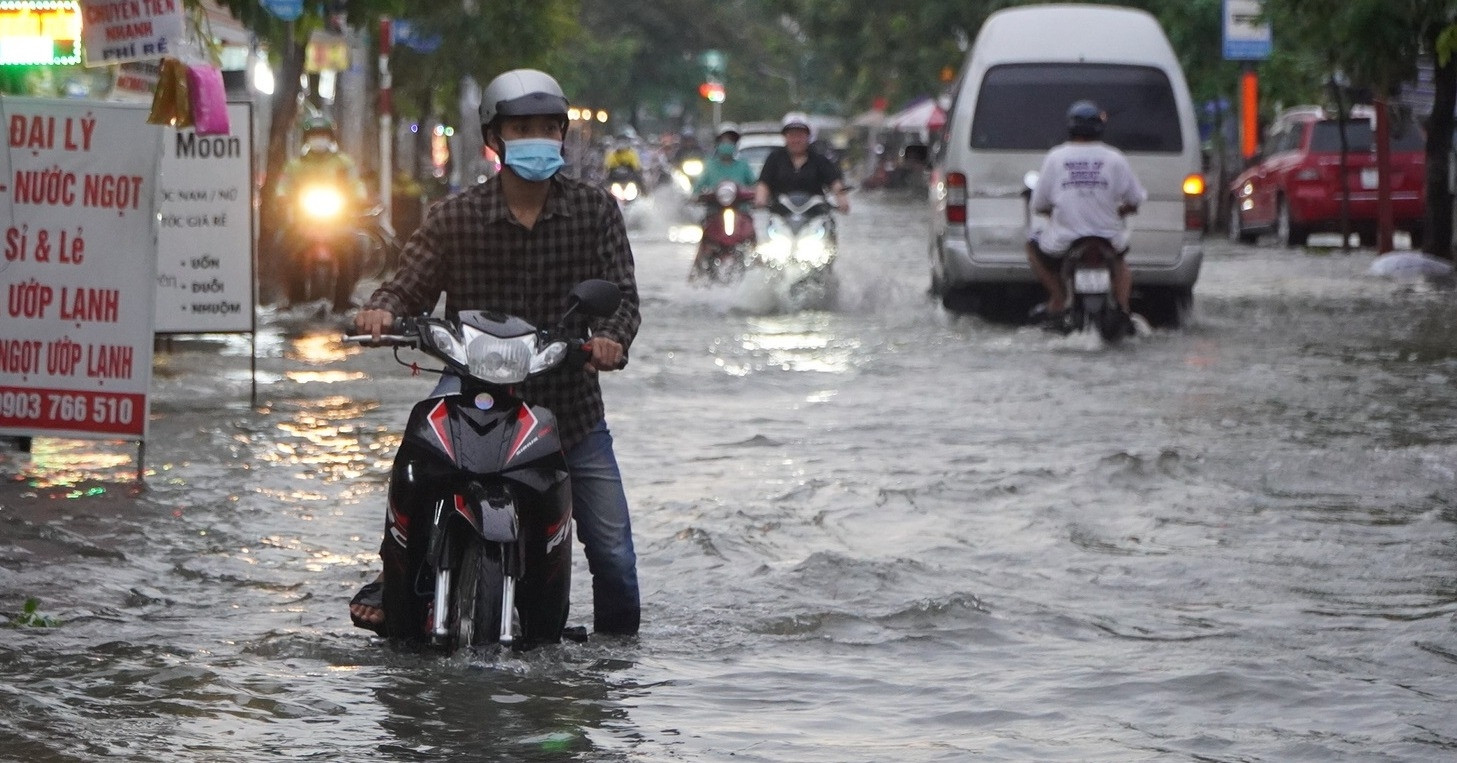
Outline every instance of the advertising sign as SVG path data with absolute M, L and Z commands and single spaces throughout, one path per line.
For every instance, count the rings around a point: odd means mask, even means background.
M 41 65 L 74 64 L 80 61 L 79 42 L 81 30 L 81 20 L 77 3 L 58 0 L 40 0 L 32 3 L 21 0 L 6 0 L 0 3 L 0 65 Z
M 175 54 L 184 37 L 183 0 L 80 0 L 82 19 L 83 62 L 89 68 L 130 61 L 154 59 Z
M 0 434 L 115 439 L 144 439 L 149 410 L 156 266 L 155 184 L 161 129 L 146 123 L 146 105 L 0 97 L 0 122 L 6 130 L 6 150 L 0 153 L 0 226 L 5 226 L 0 276 Z
M 1223 15 L 1223 57 L 1227 60 L 1262 60 L 1269 58 L 1272 48 L 1272 32 L 1268 22 L 1257 22 L 1262 11 L 1262 0 L 1224 0 Z
M 155 331 L 162 333 L 248 332 L 254 329 L 252 178 L 253 150 L 251 104 L 229 103 L 229 135 L 198 136 L 190 129 L 159 128 L 163 134 L 157 204 L 159 224 L 156 290 L 157 308 Z

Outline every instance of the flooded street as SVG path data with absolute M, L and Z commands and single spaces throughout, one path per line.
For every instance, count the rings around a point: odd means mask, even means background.
M 8 627 L 0 644 L 0 759 L 34 761 L 473 760 L 486 761 L 960 761 L 964 760 L 1421 761 L 1457 757 L 1457 428 L 1457 303 L 1453 292 L 1365 276 L 1374 254 L 1238 246 L 1210 238 L 1192 326 L 1155 332 L 1119 348 L 946 314 L 927 294 L 926 211 L 916 199 L 859 194 L 841 223 L 840 294 L 835 310 L 774 313 L 752 289 L 695 289 L 684 282 L 694 252 L 655 217 L 633 232 L 644 321 L 627 370 L 604 378 L 609 419 L 632 506 L 644 602 L 641 638 L 444 658 L 392 652 L 349 623 L 346 601 L 375 572 L 388 468 L 410 405 L 433 386 L 380 350 L 341 346 L 335 325 L 301 311 L 260 317 L 256 407 L 251 405 L 248 337 L 178 336 L 156 359 L 145 487 L 134 485 L 135 445 L 37 439 L 32 455 L 0 447 L 0 609 L 10 621 L 33 596 L 55 627 Z M 578 548 L 571 623 L 589 623 L 590 579 Z

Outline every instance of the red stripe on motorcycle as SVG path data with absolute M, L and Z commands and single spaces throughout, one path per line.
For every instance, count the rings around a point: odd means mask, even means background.
M 454 461 L 456 457 L 450 442 L 448 427 L 449 411 L 443 400 L 438 402 L 428 415 L 427 418 L 442 448 L 450 459 Z
M 512 445 L 511 450 L 506 460 L 510 461 L 518 455 L 527 439 L 535 430 L 539 422 L 535 415 L 528 406 L 523 405 L 519 410 L 517 435 Z

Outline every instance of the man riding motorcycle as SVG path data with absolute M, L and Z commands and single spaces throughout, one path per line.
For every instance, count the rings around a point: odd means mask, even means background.
M 276 198 L 283 206 L 287 223 L 280 237 L 285 251 L 286 288 L 291 303 L 303 299 L 300 289 L 305 280 L 303 269 L 307 266 L 299 255 L 308 242 L 327 234 L 329 246 L 337 261 L 337 273 L 335 279 L 334 310 L 348 310 L 353 286 L 358 277 L 362 248 L 354 226 L 347 221 L 364 206 L 367 191 L 352 160 L 339 150 L 334 126 L 328 118 L 316 115 L 303 125 L 301 154 L 285 165 L 276 189 Z M 327 230 L 320 229 L 318 221 L 304 216 L 299 205 L 307 201 L 298 196 L 314 187 L 330 188 L 343 196 L 343 206 L 333 218 L 341 223 Z
M 1033 213 L 1051 216 L 1043 228 L 1030 233 L 1026 250 L 1031 268 L 1050 296 L 1046 308 L 1048 320 L 1055 323 L 1063 318 L 1068 300 L 1060 274 L 1062 259 L 1076 240 L 1086 237 L 1106 238 L 1114 249 L 1112 276 L 1114 297 L 1123 315 L 1128 316 L 1133 280 L 1126 258 L 1130 237 L 1123 218 L 1132 213 L 1147 199 L 1147 193 L 1121 151 L 1100 141 L 1108 117 L 1093 101 L 1081 100 L 1072 104 L 1067 113 L 1068 141 L 1051 149 L 1044 160 L 1030 201 Z
M 848 189 L 844 185 L 839 167 L 811 147 L 813 132 L 807 116 L 801 112 L 788 112 L 781 121 L 781 132 L 787 145 L 776 149 L 768 155 L 757 182 L 755 205 L 760 208 L 766 208 L 781 195 L 798 192 L 815 195 L 825 194 L 833 196 L 835 206 L 842 214 L 849 211 Z

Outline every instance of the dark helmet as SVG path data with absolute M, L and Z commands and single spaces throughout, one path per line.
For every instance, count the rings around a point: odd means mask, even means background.
M 499 117 L 549 115 L 560 117 L 565 126 L 568 116 L 568 103 L 557 81 L 546 73 L 532 69 L 515 69 L 499 75 L 488 84 L 482 93 L 479 115 L 483 128 L 489 126 Z
M 1088 100 L 1080 100 L 1073 103 L 1069 108 L 1067 113 L 1068 133 L 1070 137 L 1096 139 L 1101 137 L 1105 124 L 1105 116 L 1096 103 Z

